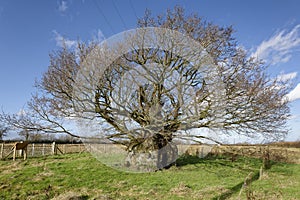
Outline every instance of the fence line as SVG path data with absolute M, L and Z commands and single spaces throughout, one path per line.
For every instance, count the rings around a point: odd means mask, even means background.
M 200 157 L 205 157 L 207 154 L 211 153 L 215 155 L 221 154 L 225 154 L 234 156 L 237 155 L 255 157 L 260 158 L 267 147 L 270 153 L 271 159 L 281 161 L 297 163 L 300 163 L 300 148 L 286 148 L 269 146 L 226 146 L 194 145 L 178 145 L 178 151 L 180 154 L 184 153 L 192 155 L 196 155 Z M 29 143 L 27 147 L 27 157 L 34 157 L 52 155 L 74 153 L 79 153 L 93 150 L 93 152 L 96 148 L 98 152 L 102 152 L 104 153 L 116 151 L 123 151 L 120 147 L 116 148 L 111 144 L 58 144 L 54 142 L 52 143 Z M 2 143 L 0 146 L 0 159 L 8 158 L 12 158 L 14 155 L 10 154 L 15 143 Z M 21 157 L 22 155 L 21 151 L 18 151 L 16 156 Z
M 78 153 L 82 152 L 86 150 L 84 144 L 58 144 L 54 142 L 52 143 L 41 143 L 43 144 L 37 143 L 29 143 L 27 147 L 27 156 L 30 157 L 34 157 L 52 155 L 62 154 L 73 153 Z M 0 146 L 0 159 L 8 158 L 12 158 L 12 150 L 15 144 L 16 143 L 2 143 Z M 22 152 L 21 150 L 17 152 L 17 157 L 21 157 L 22 156 Z
M 300 165 L 300 148 L 291 148 L 281 147 L 262 145 L 252 145 L 246 146 L 223 145 L 219 146 L 215 146 L 212 148 L 210 153 L 214 155 L 226 155 L 230 156 L 234 159 L 238 156 L 253 157 L 258 158 L 262 158 L 262 157 L 267 151 L 270 155 L 270 159 L 272 160 L 293 163 L 299 163 Z M 191 155 L 198 155 L 198 153 L 196 152 L 201 152 L 201 145 L 191 145 L 187 153 Z

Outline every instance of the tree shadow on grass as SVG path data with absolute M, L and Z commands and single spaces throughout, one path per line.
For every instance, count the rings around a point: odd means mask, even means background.
M 247 170 L 245 169 L 244 169 L 239 166 L 235 166 L 229 163 L 223 162 L 225 161 L 227 157 L 220 157 L 208 156 L 204 158 L 199 158 L 198 156 L 188 155 L 183 155 L 177 159 L 176 164 L 178 167 L 192 164 L 196 165 L 197 164 L 204 164 L 216 166 L 224 166 L 233 168 L 237 168 L 240 170 Z M 229 198 L 234 194 L 239 192 L 242 188 L 244 184 L 244 181 L 241 182 L 235 185 L 230 188 L 225 192 L 213 198 L 213 200 L 224 200 Z M 256 171 L 252 176 L 251 180 L 247 183 L 250 184 L 259 179 L 259 171 Z
M 238 169 L 242 171 L 247 170 L 239 166 L 235 165 L 226 158 L 228 157 L 221 157 L 209 156 L 202 158 L 195 155 L 181 155 L 176 161 L 176 166 L 179 167 L 185 166 L 188 165 L 193 165 L 197 168 L 201 168 L 201 170 L 204 170 L 210 173 L 215 173 L 213 174 L 220 175 L 214 170 L 209 170 L 211 169 L 215 169 L 219 167 L 234 168 Z
M 183 155 L 179 157 L 176 161 L 176 166 L 180 167 L 183 166 L 192 164 L 196 164 L 203 163 L 204 159 L 206 160 L 206 158 L 199 158 L 198 156 L 192 155 Z
M 87 200 L 90 198 L 86 195 L 81 195 L 83 196 L 74 196 L 69 198 L 69 200 Z
M 229 189 L 229 190 L 213 198 L 213 200 L 224 200 L 231 197 L 234 194 L 239 192 L 242 188 L 244 184 L 244 181 L 241 182 L 234 186 L 230 188 Z M 259 179 L 259 172 L 256 172 L 252 177 L 250 181 L 248 183 L 249 185 L 253 182 Z
M 246 170 L 242 168 L 240 166 L 234 165 L 232 164 L 236 161 L 231 161 L 227 159 L 230 157 L 222 156 L 215 156 L 209 155 L 203 158 L 199 157 L 195 155 L 181 155 L 176 161 L 176 166 L 181 167 L 186 165 L 190 165 L 203 164 L 214 166 L 222 166 L 234 168 L 237 168 L 241 170 Z

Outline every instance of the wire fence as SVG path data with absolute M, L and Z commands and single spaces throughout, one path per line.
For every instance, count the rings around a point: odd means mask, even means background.
M 177 145 L 179 154 L 195 155 L 202 158 L 210 154 L 215 155 L 225 155 L 234 157 L 241 156 L 261 158 L 263 154 L 267 151 L 270 155 L 271 160 L 281 161 L 285 162 L 296 163 L 300 163 L 300 148 L 289 148 L 283 147 L 263 146 L 257 145 L 241 146 L 225 145 L 221 146 L 213 145 Z M 54 143 L 29 143 L 27 147 L 26 152 L 27 157 L 36 157 L 43 156 L 64 154 L 75 153 L 80 153 L 84 152 L 91 151 L 96 148 L 98 152 L 109 153 L 119 153 L 117 151 L 124 152 L 124 148 L 120 146 L 116 148 L 116 145 L 110 144 L 63 144 L 52 142 Z M 13 158 L 13 150 L 16 143 L 0 143 L 0 159 L 9 159 Z M 16 158 L 23 157 L 23 151 L 17 149 Z
M 78 153 L 86 151 L 86 149 L 84 144 L 58 144 L 54 142 L 52 143 L 29 143 L 27 146 L 26 153 L 27 151 L 27 157 L 34 157 L 52 155 L 63 154 L 74 153 Z M 13 153 L 14 147 L 16 143 L 1 143 L 0 146 L 0 159 L 9 159 L 13 157 Z M 17 150 L 16 158 L 21 157 L 22 157 L 24 152 L 21 150 Z

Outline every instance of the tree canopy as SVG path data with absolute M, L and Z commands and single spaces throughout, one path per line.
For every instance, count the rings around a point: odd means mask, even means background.
M 200 141 L 207 139 L 217 142 L 213 137 L 192 130 L 201 128 L 211 130 L 216 130 L 218 134 L 230 134 L 234 133 L 251 137 L 261 136 L 269 138 L 280 138 L 287 133 L 286 123 L 289 116 L 288 100 L 285 98 L 290 89 L 289 83 L 269 76 L 266 72 L 266 67 L 263 62 L 254 57 L 250 57 L 244 49 L 239 46 L 233 35 L 234 31 L 232 27 L 224 27 L 208 22 L 195 14 L 187 15 L 182 8 L 176 7 L 165 14 L 153 17 L 149 11 L 137 23 L 138 31 L 123 35 L 123 40 L 118 43 L 118 38 L 112 43 L 85 43 L 79 42 L 76 48 L 70 49 L 66 46 L 50 54 L 50 66 L 36 85 L 38 91 L 28 104 L 28 111 L 26 116 L 11 115 L 3 114 L 2 117 L 16 127 L 43 132 L 61 132 L 80 137 L 96 137 L 125 145 L 128 151 L 141 151 L 158 150 L 175 141 Z M 81 135 L 64 125 L 70 120 L 77 120 L 86 127 L 97 130 L 94 135 Z

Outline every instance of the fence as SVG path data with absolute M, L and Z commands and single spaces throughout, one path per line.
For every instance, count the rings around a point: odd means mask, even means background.
M 268 146 L 235 146 L 227 145 L 221 146 L 199 145 L 178 145 L 178 150 L 180 154 L 184 153 L 192 155 L 196 155 L 200 157 L 204 157 L 210 153 L 216 155 L 222 155 L 226 154 L 234 157 L 238 155 L 245 156 L 260 158 L 266 150 L 269 152 L 271 160 L 281 161 L 295 163 L 300 163 L 300 148 L 288 148 Z M 55 143 L 32 143 L 28 144 L 27 149 L 27 157 L 34 157 L 59 154 L 78 153 L 84 152 L 92 148 L 96 148 L 98 152 L 106 153 L 116 151 L 123 151 L 121 147 L 110 144 L 98 144 L 94 145 L 88 144 L 59 144 Z M 15 143 L 2 143 L 0 146 L 0 159 L 8 158 L 12 158 L 12 149 Z M 21 151 L 17 154 L 17 158 L 18 157 L 22 156 Z
M 34 157 L 52 155 L 62 154 L 75 153 L 79 153 L 87 151 L 101 153 L 120 153 L 124 152 L 124 148 L 120 145 L 106 144 L 61 144 L 53 142 L 54 143 L 29 143 L 27 147 L 27 157 Z M 13 148 L 16 143 L 4 143 L 0 144 L 0 159 L 13 158 Z M 16 157 L 22 157 L 22 150 L 18 151 Z
M 210 153 L 214 155 L 226 155 L 231 156 L 233 160 L 234 159 L 238 156 L 242 156 L 258 158 L 262 158 L 262 157 L 265 153 L 269 153 L 270 160 L 280 161 L 283 162 L 296 163 L 300 164 L 300 148 L 293 148 L 281 147 L 262 145 L 251 145 L 247 146 L 229 145 L 223 145 L 221 146 L 213 146 L 211 149 Z M 199 152 L 203 152 L 203 147 L 200 145 L 191 145 L 189 149 L 187 151 L 188 154 L 193 155 L 198 155 Z
M 85 144 L 58 144 L 54 142 L 52 143 L 32 143 L 28 144 L 27 149 L 27 157 L 34 157 L 50 155 L 62 154 L 73 153 L 79 153 L 87 150 L 86 149 L 84 145 Z M 4 143 L 0 144 L 0 159 L 8 158 L 12 158 L 12 151 L 15 144 L 16 143 Z M 21 150 L 17 152 L 17 157 L 21 157 L 22 156 L 22 152 Z

